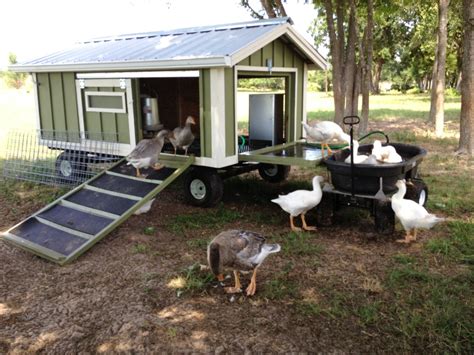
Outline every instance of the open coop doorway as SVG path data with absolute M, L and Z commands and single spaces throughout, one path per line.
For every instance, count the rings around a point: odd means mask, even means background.
M 200 142 L 200 131 L 199 116 L 200 108 L 199 85 L 199 77 L 161 77 L 159 78 L 142 78 L 139 80 L 140 100 L 140 108 L 142 120 L 142 137 L 149 138 L 155 136 L 158 131 L 164 129 L 171 131 L 177 127 L 183 127 L 188 116 L 193 116 L 195 120 L 196 124 L 190 127 L 195 137 L 193 144 L 188 148 L 188 154 L 201 155 Z M 166 143 L 162 151 L 170 153 L 174 151 L 171 143 Z M 178 150 L 178 154 L 183 153 Z
M 287 136 L 288 106 L 287 94 L 289 85 L 287 77 L 281 76 L 276 77 L 248 75 L 239 75 L 237 86 L 237 123 L 240 152 L 259 149 L 284 143 L 287 141 Z

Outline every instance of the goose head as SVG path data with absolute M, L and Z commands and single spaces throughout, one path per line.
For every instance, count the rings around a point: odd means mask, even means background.
M 322 182 L 324 182 L 324 178 L 321 176 L 315 176 L 312 181 L 313 187 L 313 189 L 317 189 L 315 188 L 320 187 Z
M 379 140 L 375 140 L 373 143 L 373 148 L 374 150 L 378 150 L 381 149 L 382 145 L 381 141 Z
M 196 123 L 195 118 L 191 116 L 188 116 L 185 123 L 187 124 L 191 124 L 195 125 Z
M 164 137 L 169 135 L 167 134 L 171 133 L 167 130 L 163 130 L 159 131 L 156 135 L 156 138 L 159 138 Z
M 400 179 L 402 180 L 397 180 L 396 184 L 394 185 L 399 189 L 400 189 L 406 186 L 406 183 L 404 179 Z

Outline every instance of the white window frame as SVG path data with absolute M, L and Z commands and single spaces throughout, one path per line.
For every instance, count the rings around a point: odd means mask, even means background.
M 82 90 L 86 90 L 90 87 L 113 87 L 120 88 L 123 84 L 122 80 L 116 79 L 76 79 L 76 92 L 78 105 L 79 123 L 81 139 L 86 139 L 85 134 L 85 128 Z M 130 144 L 122 143 L 117 143 L 119 147 L 119 153 L 121 156 L 125 156 L 130 153 L 132 149 L 136 146 L 136 137 L 135 122 L 133 102 L 133 94 L 132 90 L 131 79 L 124 79 L 125 87 L 125 95 L 127 99 L 126 102 L 128 114 L 128 121 L 130 136 Z M 83 81 L 81 86 L 81 80 Z
M 85 91 L 84 93 L 85 97 L 85 101 L 86 111 L 91 112 L 117 113 L 127 113 L 127 110 L 125 96 L 125 92 L 116 92 L 96 91 Z M 121 97 L 122 105 L 122 109 L 114 108 L 105 108 L 91 107 L 89 99 L 92 96 L 117 96 Z

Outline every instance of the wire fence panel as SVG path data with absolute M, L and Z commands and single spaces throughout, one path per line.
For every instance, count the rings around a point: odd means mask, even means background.
M 89 179 L 103 170 L 108 168 L 115 162 L 120 159 L 117 134 L 100 133 L 101 140 L 91 140 L 86 137 L 96 137 L 100 135 L 87 132 L 68 132 L 41 130 L 15 130 L 8 133 L 4 144 L 2 155 L 5 160 L 3 166 L 3 176 L 7 178 L 30 181 L 49 185 L 76 186 Z

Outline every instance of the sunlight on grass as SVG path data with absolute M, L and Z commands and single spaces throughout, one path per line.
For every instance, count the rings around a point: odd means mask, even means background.
M 207 270 L 202 270 L 200 265 L 196 263 L 183 270 L 180 274 L 172 277 L 168 283 L 167 286 L 172 289 L 176 290 L 176 295 L 179 297 L 186 293 L 193 294 L 205 291 L 210 284 L 214 280 L 214 276 Z

